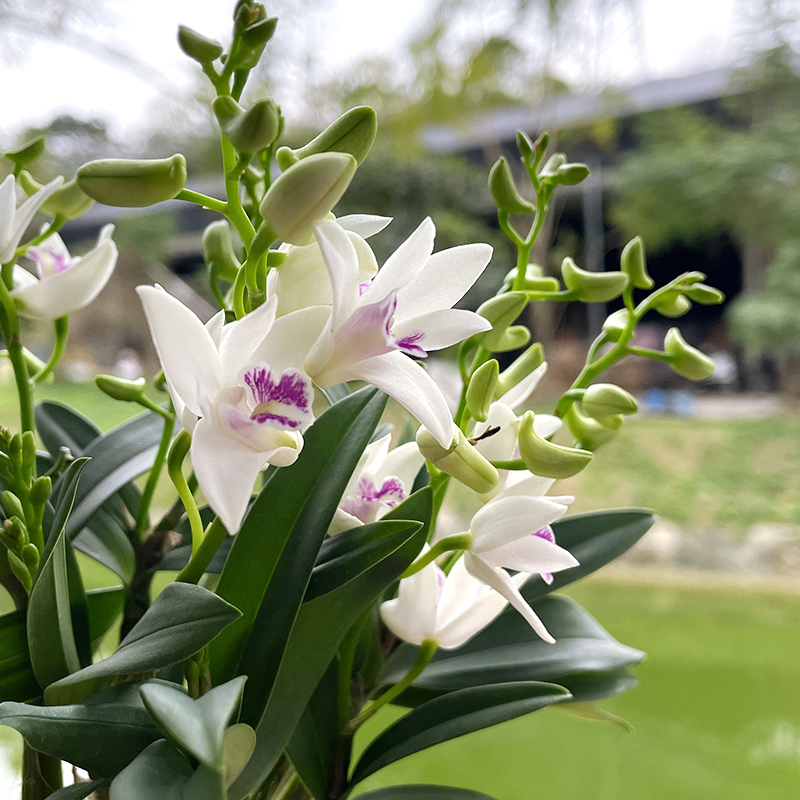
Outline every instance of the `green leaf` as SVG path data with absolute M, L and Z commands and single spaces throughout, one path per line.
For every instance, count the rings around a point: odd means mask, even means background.
M 521 591 L 528 602 L 559 589 L 595 571 L 617 558 L 635 544 L 654 524 L 656 517 L 649 511 L 638 509 L 623 509 L 619 510 L 589 512 L 564 518 L 554 523 L 553 528 L 558 545 L 570 551 L 579 562 L 579 566 L 554 573 L 552 584 L 548 585 L 537 575 L 530 578 Z
M 184 788 L 182 794 L 183 800 L 227 800 L 227 795 L 224 775 L 221 771 L 215 770 L 200 764 Z
M 106 780 L 101 779 L 92 781 L 85 781 L 64 787 L 49 795 L 47 800 L 82 800 L 87 797 L 95 790 L 106 784 Z
M 568 699 L 570 695 L 563 687 L 547 683 L 529 682 L 514 682 L 463 689 L 432 700 L 416 708 L 387 729 L 371 742 L 359 760 L 351 778 L 351 785 L 355 785 L 387 765 L 427 748 L 472 732 L 486 728 L 540 709 L 550 704 Z
M 208 590 L 191 584 L 173 583 L 167 586 L 124 639 L 114 653 L 106 659 L 93 664 L 49 686 L 45 692 L 45 700 L 50 704 L 60 704 L 78 701 L 92 693 L 101 682 L 115 676 L 152 671 L 184 660 L 206 645 L 239 616 L 238 610 Z
M 162 739 L 151 744 L 145 749 L 123 770 L 114 779 L 110 788 L 110 800 L 145 800 L 145 798 L 157 798 L 161 800 L 182 800 L 184 787 L 192 775 L 192 768 L 186 757 L 176 748 Z
M 381 788 L 359 795 L 359 800 L 496 800 L 491 796 L 475 791 L 453 787 L 434 785 L 412 784 Z
M 125 590 L 120 587 L 110 587 L 87 592 L 87 602 L 92 651 L 94 652 L 122 614 L 124 609 L 125 601 Z
M 251 757 L 256 745 L 256 735 L 254 730 L 246 724 L 240 723 L 231 726 L 226 730 L 224 742 L 224 768 L 223 772 L 226 788 L 230 786 L 241 773 Z
M 102 564 L 116 574 L 128 585 L 135 575 L 136 561 L 136 553 L 124 528 L 113 513 L 109 513 L 105 506 L 96 511 L 83 529 L 73 540 L 73 547 Z
M 147 745 L 160 738 L 161 734 L 150 718 L 139 697 L 134 684 L 115 686 L 81 703 L 64 706 L 38 706 L 9 702 L 0 704 L 0 723 L 16 729 L 33 748 L 47 755 L 64 760 L 101 777 L 111 777 L 128 765 Z
M 517 612 L 509 608 L 487 628 L 456 651 L 439 651 L 423 673 L 399 699 L 402 704 L 415 705 L 429 698 L 458 689 L 496 683 L 519 681 L 541 681 L 559 684 L 569 689 L 580 701 L 600 698 L 587 696 L 589 688 L 594 693 L 603 688 L 613 694 L 620 690 L 620 670 L 642 660 L 644 654 L 617 641 L 587 612 L 571 599 L 560 595 L 544 597 L 532 604 L 534 609 L 556 640 L 555 644 L 549 644 L 540 639 Z M 394 654 L 382 679 L 383 684 L 395 683 L 405 675 L 416 657 L 417 648 L 403 644 Z
M 231 788 L 231 797 L 238 800 L 253 791 L 269 773 L 286 746 L 308 702 L 347 632 L 355 622 L 399 577 L 418 555 L 426 539 L 432 512 L 431 490 L 427 488 L 415 493 L 383 518 L 399 518 L 424 523 L 422 528 L 409 527 L 405 540 L 396 550 L 362 574 L 314 600 L 302 604 L 284 654 L 274 687 L 263 715 L 256 729 L 257 743 L 253 756 L 240 777 Z
M 242 618 L 220 637 L 211 648 L 212 679 L 215 684 L 228 680 L 239 672 L 251 676 L 246 688 L 243 712 L 244 722 L 259 719 L 275 679 L 280 661 L 320 547 L 345 488 L 379 420 L 387 397 L 370 387 L 347 397 L 327 410 L 308 431 L 301 454 L 294 465 L 276 471 L 266 484 L 248 513 L 235 539 L 218 584 L 217 593 L 242 611 Z
M 168 739 L 199 760 L 202 764 L 221 771 L 223 767 L 223 754 L 225 732 L 231 718 L 239 706 L 246 676 L 240 676 L 225 684 L 214 688 L 197 700 L 190 698 L 182 689 L 170 684 L 155 682 L 142 684 L 140 694 L 146 707 L 160 729 Z
M 0 701 L 14 701 L 23 702 L 32 700 L 40 695 L 41 691 L 31 665 L 28 650 L 25 620 L 25 611 L 19 610 L 0 616 Z

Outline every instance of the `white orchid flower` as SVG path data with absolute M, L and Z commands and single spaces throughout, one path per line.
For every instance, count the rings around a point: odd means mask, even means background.
M 48 184 L 29 198 L 17 209 L 16 204 L 16 185 L 14 176 L 8 175 L 0 185 L 0 264 L 5 264 L 11 262 L 23 235 L 41 206 L 62 184 L 63 180 L 60 176 Z
M 552 643 L 554 640 L 538 617 L 523 598 L 518 588 L 503 568 L 529 573 L 539 574 L 548 582 L 552 581 L 551 573 L 576 566 L 578 562 L 570 552 L 556 544 L 551 524 L 563 515 L 574 498 L 569 496 L 557 497 L 545 497 L 544 492 L 552 486 L 553 480 L 532 475 L 506 488 L 473 516 L 468 533 L 473 537 L 464 558 L 465 567 L 472 575 L 498 592 L 521 614 L 541 638 Z
M 424 461 L 415 443 L 411 442 L 389 450 L 392 434 L 388 434 L 367 446 L 346 488 L 329 530 L 332 535 L 379 519 L 408 497 L 417 474 L 423 465 Z
M 308 313 L 298 312 L 275 321 L 275 297 L 242 319 L 223 326 L 224 312 L 220 312 L 205 327 L 196 315 L 161 288 L 143 286 L 138 288 L 156 349 L 179 417 L 192 434 L 191 459 L 200 488 L 231 534 L 239 529 L 259 473 L 269 464 L 286 467 L 295 461 L 303 445 L 302 433 L 313 421 L 313 388 L 309 377 L 298 369 L 311 343 L 308 339 Z
M 286 253 L 286 258 L 277 269 L 270 270 L 267 280 L 267 296 L 278 295 L 278 317 L 312 305 L 332 305 L 331 283 L 319 244 L 315 241 L 305 246 L 282 245 L 281 249 Z M 347 234 L 355 250 L 358 261 L 358 279 L 361 284 L 372 279 L 378 270 L 377 260 L 366 239 L 382 230 L 391 222 L 391 218 L 371 215 L 351 215 L 338 218 L 337 223 Z
M 306 362 L 306 371 L 322 389 L 350 380 L 361 380 L 376 386 L 397 400 L 429 430 L 443 447 L 448 447 L 452 439 L 452 417 L 441 390 L 423 368 L 407 357 L 424 358 L 429 351 L 446 347 L 491 327 L 486 320 L 473 312 L 451 308 L 473 284 L 485 268 L 491 256 L 491 247 L 482 243 L 453 248 L 431 255 L 435 231 L 432 221 L 427 218 L 387 261 L 369 283 L 360 281 L 358 256 L 349 236 L 335 221 L 325 219 L 315 225 L 315 234 L 328 270 L 332 293 L 332 307 L 330 317 Z
M 457 649 L 491 623 L 507 606 L 508 600 L 468 573 L 464 560 L 460 558 L 447 576 L 436 563 L 431 563 L 415 574 L 400 581 L 397 597 L 380 605 L 380 615 L 387 627 L 398 637 L 411 644 L 420 645 L 427 640 L 434 640 L 441 649 Z M 530 576 L 521 573 L 507 578 L 518 590 Z
M 118 253 L 116 245 L 111 238 L 114 229 L 114 225 L 106 225 L 101 231 L 96 246 L 84 256 L 72 258 L 58 233 L 51 234 L 40 245 L 28 248 L 26 256 L 36 263 L 38 278 L 20 266 L 16 266 L 14 272 L 15 288 L 10 292 L 21 315 L 31 318 L 48 320 L 62 317 L 87 306 L 102 290 L 109 280 L 117 262 Z

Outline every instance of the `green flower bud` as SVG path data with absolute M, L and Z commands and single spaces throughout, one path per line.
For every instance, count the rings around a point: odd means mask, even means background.
M 508 292 L 492 298 L 483 303 L 477 310 L 478 314 L 488 320 L 492 325 L 492 330 L 475 335 L 474 339 L 477 343 L 490 350 L 494 351 L 502 339 L 508 327 L 512 324 L 525 308 L 527 301 L 525 295 L 519 292 Z
M 575 438 L 579 447 L 589 451 L 594 451 L 611 440 L 616 436 L 616 432 L 612 430 L 595 420 L 582 414 L 573 402 L 565 414 L 564 419 L 570 431 Z
M 74 179 L 58 188 L 42 205 L 41 210 L 46 213 L 54 216 L 59 215 L 68 220 L 80 217 L 92 206 L 94 201 L 83 192 Z M 19 177 L 21 187 L 29 198 L 43 188 L 28 172 L 23 170 Z
M 516 134 L 516 138 L 517 148 L 524 163 L 530 163 L 533 159 L 535 155 L 534 146 L 529 137 L 522 131 L 518 130 Z
M 275 159 L 281 171 L 284 172 L 289 169 L 292 165 L 297 163 L 299 159 L 295 153 L 291 148 L 282 145 L 276 152 Z
M 585 302 L 607 302 L 620 296 L 628 284 L 628 276 L 621 272 L 595 272 L 583 270 L 577 267 L 573 260 L 567 256 L 562 263 L 562 277 L 567 289 L 577 294 L 576 299 Z
M 505 369 L 499 376 L 496 389 L 496 397 L 501 397 L 527 377 L 544 362 L 544 353 L 542 344 L 537 342 L 532 345 Z
M 520 349 L 528 344 L 532 338 L 530 330 L 526 327 L 522 325 L 509 326 L 492 349 L 495 352 L 505 352 Z
M 377 134 L 377 117 L 374 109 L 368 106 L 360 106 L 348 110 L 305 146 L 291 152 L 294 157 L 300 160 L 316 154 L 335 152 L 353 155 L 359 165 L 364 161 L 371 149 Z
M 168 387 L 163 369 L 157 373 L 154 379 L 154 388 L 158 391 L 165 394 L 168 393 Z
M 44 505 L 50 497 L 52 493 L 52 479 L 48 476 L 40 476 L 34 481 L 30 491 L 29 498 L 30 502 L 35 506 Z
M 542 178 L 546 179 L 554 177 L 559 169 L 566 164 L 566 156 L 562 153 L 554 153 L 545 164 L 540 173 Z
M 32 431 L 26 431 L 22 433 L 22 463 L 33 471 L 36 464 L 36 445 L 35 436 Z
M 584 450 L 561 446 L 548 441 L 539 436 L 534 429 L 534 415 L 533 411 L 527 411 L 522 418 L 519 431 L 518 439 L 520 455 L 527 469 L 539 476 L 559 479 L 571 477 L 584 469 L 592 459 L 592 453 Z
M 688 344 L 682 337 L 678 328 L 673 326 L 666 334 L 664 345 L 664 350 L 670 358 L 670 367 L 678 374 L 690 380 L 703 380 L 708 378 L 713 374 L 715 366 L 712 360 L 700 351 Z
M 497 207 L 501 211 L 516 214 L 528 214 L 533 212 L 534 208 L 532 204 L 521 197 L 516 186 L 509 164 L 505 157 L 500 157 L 490 170 L 488 182 L 490 191 Z
M 491 403 L 494 397 L 499 375 L 499 364 L 494 358 L 481 365 L 473 374 L 466 389 L 466 406 L 473 418 L 481 422 L 486 421 Z
M 9 566 L 12 572 L 26 590 L 26 592 L 30 592 L 32 587 L 32 577 L 28 568 L 24 561 L 14 552 L 9 550 L 7 555 Z
M 18 464 L 22 463 L 22 436 L 18 433 L 12 436 L 9 442 L 9 454 L 13 461 Z
M 24 518 L 25 514 L 23 507 L 19 498 L 14 493 L 9 490 L 4 490 L 0 496 L 0 503 L 7 518 L 17 517 Z
M 722 303 L 725 298 L 724 293 L 717 289 L 701 283 L 696 283 L 685 291 L 686 296 L 692 300 L 703 305 L 714 305 Z
M 624 308 L 616 311 L 607 317 L 603 324 L 602 329 L 610 341 L 615 342 L 619 341 L 628 324 L 629 318 L 629 310 Z
M 110 206 L 131 207 L 144 207 L 175 198 L 183 188 L 187 179 L 186 163 L 183 155 L 177 154 L 170 158 L 162 159 L 108 159 L 93 161 L 83 165 L 77 172 L 77 184 L 92 199 Z
M 590 172 L 588 166 L 582 163 L 569 163 L 559 167 L 555 174 L 550 180 L 551 183 L 570 186 L 579 184 L 589 176 Z
M 99 389 L 107 395 L 116 400 L 127 402 L 137 402 L 143 395 L 146 384 L 146 380 L 142 377 L 135 380 L 128 380 L 109 375 L 96 375 L 95 382 Z
M 40 554 L 38 548 L 31 543 L 27 543 L 22 549 L 20 553 L 25 564 L 29 570 L 30 574 L 34 575 L 40 562 Z
M 525 278 L 521 291 L 544 292 L 558 292 L 562 287 L 556 278 L 544 275 L 542 268 L 538 265 L 532 263 L 527 265 Z M 515 267 L 507 273 L 503 281 L 505 285 L 512 286 L 515 282 L 518 270 Z
M 677 318 L 686 314 L 691 308 L 691 303 L 683 294 L 675 293 L 669 293 L 659 302 L 655 304 L 654 308 L 662 315 L 669 318 Z
M 478 451 L 466 438 L 461 429 L 455 429 L 454 438 L 449 448 L 443 448 L 428 430 L 421 427 L 416 434 L 416 442 L 423 457 L 445 472 L 480 494 L 488 492 L 497 485 L 499 478 L 497 470 Z
M 626 244 L 621 255 L 621 271 L 628 275 L 631 285 L 640 289 L 649 289 L 654 286 L 654 282 L 647 272 L 644 245 L 643 240 L 639 235 Z
M 280 126 L 280 114 L 274 102 L 270 99 L 258 101 L 245 111 L 229 96 L 222 96 L 215 100 L 212 107 L 222 130 L 226 137 L 239 152 L 253 153 L 271 144 L 278 137 Z
M 337 203 L 347 188 L 357 168 L 357 162 L 354 156 L 337 152 L 325 152 L 304 158 L 276 179 L 267 192 L 260 206 L 261 214 L 277 237 L 290 244 L 301 245 L 309 244 L 313 236 L 313 224 L 326 216 Z
M 608 429 L 616 432 L 621 428 L 624 422 L 624 416 L 621 414 L 614 414 L 607 416 L 597 417 L 596 421 Z
M 221 43 L 216 40 L 208 38 L 186 26 L 181 25 L 178 29 L 178 42 L 181 49 L 186 55 L 202 64 L 208 64 L 216 60 L 222 55 L 223 47 Z
M 6 535 L 14 544 L 14 549 L 20 550 L 29 540 L 27 528 L 22 518 L 15 515 L 6 520 L 4 524 L 4 531 Z
M 241 265 L 233 249 L 232 237 L 229 223 L 224 219 L 214 221 L 208 225 L 204 231 L 202 240 L 204 260 L 209 269 L 224 280 L 233 283 L 235 280 Z
M 586 391 L 581 401 L 583 408 L 590 417 L 597 419 L 617 414 L 628 415 L 636 413 L 639 409 L 635 398 L 627 391 L 615 385 L 607 383 L 598 383 L 590 386 Z
M 18 169 L 36 160 L 45 152 L 45 136 L 39 136 L 30 142 L 14 150 L 4 153 L 5 157 L 13 162 Z

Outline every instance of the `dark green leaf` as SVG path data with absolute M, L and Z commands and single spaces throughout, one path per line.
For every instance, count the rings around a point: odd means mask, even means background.
M 589 512 L 561 519 L 552 525 L 558 545 L 570 551 L 579 562 L 579 566 L 558 572 L 553 574 L 553 582 L 549 585 L 536 575 L 529 579 L 521 591 L 529 602 L 563 587 L 595 571 L 624 553 L 640 539 L 655 522 L 656 518 L 650 511 L 636 509 Z
M 45 693 L 45 700 L 51 704 L 74 702 L 88 696 L 103 680 L 120 675 L 147 672 L 184 660 L 206 645 L 240 615 L 237 610 L 212 592 L 192 584 L 172 583 L 164 589 L 111 656 L 87 667 L 49 686 Z
M 290 633 L 320 547 L 342 495 L 385 406 L 386 396 L 371 388 L 365 388 L 347 397 L 326 411 L 305 435 L 303 450 L 294 465 L 279 470 L 269 479 L 251 508 L 234 540 L 217 588 L 217 593 L 242 611 L 242 618 L 220 637 L 211 648 L 212 679 L 215 684 L 229 680 L 237 671 L 251 676 L 245 691 L 243 719 L 253 725 L 259 719 L 274 682 L 287 639 Z
M 69 465 L 58 482 L 58 494 L 49 530 L 47 534 L 45 550 L 42 556 L 42 561 L 46 560 L 59 535 L 65 530 L 75 502 L 80 478 L 88 462 L 87 458 L 78 458 Z
M 92 650 L 95 651 L 114 624 L 120 617 L 124 609 L 125 599 L 125 590 L 120 587 L 112 587 L 87 592 L 87 601 Z
M 73 540 L 73 547 L 105 566 L 116 574 L 127 584 L 133 579 L 136 565 L 136 554 L 125 530 L 114 515 L 108 512 L 104 506 L 96 511 L 83 529 Z
M 411 496 L 384 518 L 399 518 L 423 523 L 423 527 L 415 531 L 410 527 L 405 543 L 388 556 L 354 579 L 312 601 L 302 604 L 284 655 L 273 691 L 256 731 L 258 739 L 255 752 L 239 779 L 231 787 L 231 798 L 238 800 L 253 791 L 269 773 L 287 744 L 309 700 L 347 632 L 361 615 L 391 586 L 418 555 L 426 539 L 432 512 L 431 491 L 426 489 Z
M 184 755 L 175 747 L 162 739 L 151 744 L 139 754 L 137 758 L 116 776 L 111 785 L 111 797 L 115 800 L 145 800 L 151 798 L 162 800 L 182 800 L 184 787 L 192 776 L 192 767 Z
M 412 784 L 381 788 L 359 795 L 359 800 L 496 800 L 491 796 L 475 791 L 453 787 L 434 785 Z
M 32 669 L 28 650 L 24 611 L 20 610 L 0 616 L 0 701 L 12 701 L 23 702 L 31 700 L 39 696 L 41 691 Z
M 385 766 L 422 750 L 469 733 L 486 728 L 540 709 L 550 704 L 568 699 L 570 695 L 563 687 L 547 683 L 527 682 L 513 682 L 463 689 L 434 699 L 416 708 L 380 734 L 367 748 L 357 763 L 350 783 L 354 785 Z
M 114 687 L 81 703 L 65 706 L 45 707 L 9 702 L 0 704 L 0 722 L 18 731 L 34 749 L 56 758 L 62 759 L 101 777 L 110 778 L 125 767 L 150 743 L 160 738 L 161 734 L 150 718 L 140 699 L 135 686 L 128 684 Z
M 82 800 L 87 797 L 95 790 L 106 784 L 106 780 L 100 779 L 98 780 L 82 782 L 67 786 L 60 789 L 48 796 L 47 800 Z
M 183 800 L 227 800 L 227 796 L 224 777 L 222 772 L 200 764 L 184 788 L 183 793 Z

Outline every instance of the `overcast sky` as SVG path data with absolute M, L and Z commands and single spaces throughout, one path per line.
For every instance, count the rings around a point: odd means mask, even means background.
M 0 122 L 0 135 L 4 140 L 23 123 L 42 124 L 61 111 L 111 120 L 115 134 L 123 137 L 153 115 L 158 100 L 190 85 L 191 63 L 179 52 L 174 35 L 180 22 L 209 35 L 225 39 L 229 26 L 229 2 L 199 2 L 195 0 L 105 0 L 96 26 L 84 32 L 128 53 L 141 62 L 152 66 L 152 71 L 140 70 L 138 76 L 133 71 L 111 66 L 98 57 L 54 41 L 19 38 L 0 58 L 0 96 L 3 112 Z M 735 35 L 734 8 L 745 0 L 643 0 L 642 25 L 648 78 L 698 71 L 731 60 L 742 40 Z M 430 12 L 427 0 L 316 0 L 303 20 L 292 22 L 316 33 L 320 58 L 328 70 L 342 70 L 363 56 L 387 54 L 423 27 Z M 630 58 L 629 51 L 622 50 L 614 71 L 618 77 L 631 83 L 643 77 L 643 65 Z M 292 21 L 284 21 L 286 34 Z

